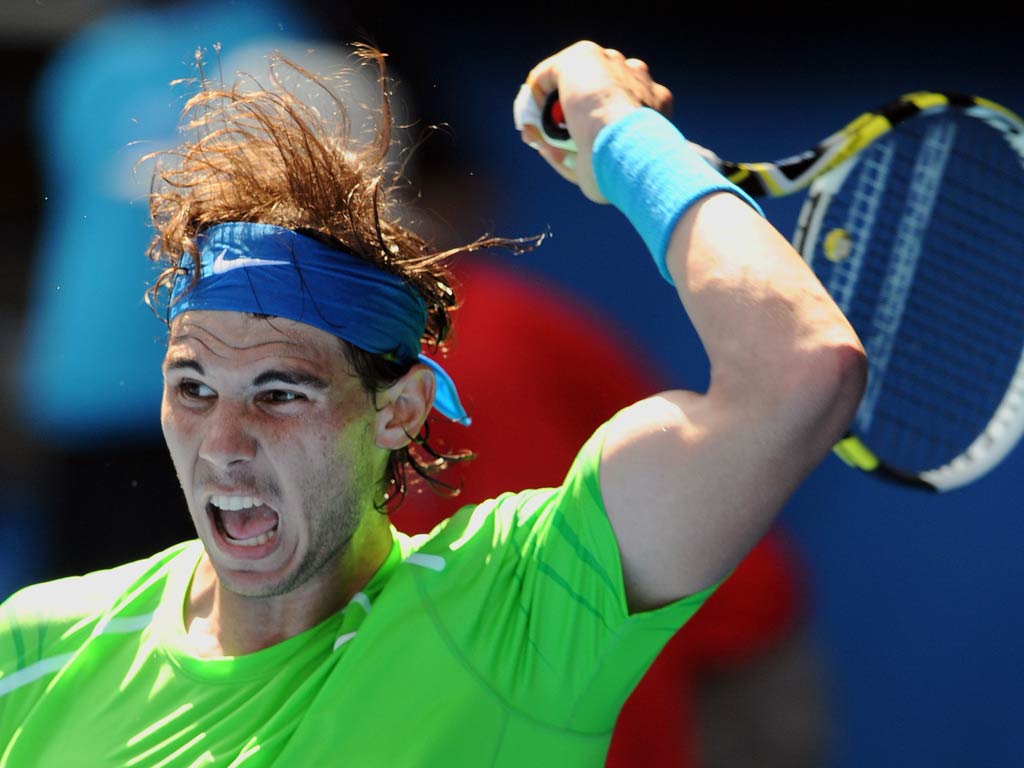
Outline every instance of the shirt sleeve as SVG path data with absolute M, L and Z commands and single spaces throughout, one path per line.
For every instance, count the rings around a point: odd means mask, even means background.
M 444 552 L 451 564 L 446 576 L 428 595 L 433 612 L 468 663 L 511 705 L 555 726 L 590 733 L 610 731 L 621 707 L 666 642 L 697 611 L 715 587 L 648 612 L 628 613 L 618 546 L 602 502 L 599 481 L 600 457 L 605 434 L 604 426 L 582 448 L 561 487 L 505 495 L 460 512 L 422 551 Z
M 72 620 L 53 615 L 52 599 L 55 583 L 24 588 L 7 599 L 0 607 L 0 744 L 5 744 L 15 728 L 41 690 L 41 680 L 64 663 L 69 654 L 61 645 L 61 636 L 74 624 Z
M 120 610 L 133 604 L 133 600 L 148 601 L 147 588 L 160 583 L 152 578 L 167 560 L 188 543 L 171 548 L 151 558 L 80 576 L 69 577 L 28 586 L 16 592 L 0 604 L 0 746 L 38 697 L 43 693 L 48 682 L 80 648 Z

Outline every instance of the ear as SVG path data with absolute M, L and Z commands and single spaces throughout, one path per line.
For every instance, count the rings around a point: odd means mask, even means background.
M 375 442 L 378 447 L 393 450 L 404 447 L 418 434 L 432 407 L 436 389 L 436 382 L 433 372 L 425 364 L 417 363 L 404 375 L 390 387 L 378 396 L 377 404 L 379 409 L 376 415 L 375 428 Z

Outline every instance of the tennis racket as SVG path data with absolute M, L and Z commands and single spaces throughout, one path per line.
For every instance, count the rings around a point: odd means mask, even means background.
M 863 114 L 804 153 L 773 162 L 730 162 L 692 144 L 714 167 L 752 196 L 781 197 L 807 189 L 792 241 L 860 335 L 869 359 L 868 385 L 847 436 L 835 446 L 835 453 L 848 464 L 884 480 L 931 491 L 949 491 L 975 481 L 993 469 L 1014 449 L 1024 432 L 1024 123 L 1015 113 L 985 98 L 954 93 L 914 92 Z M 524 86 L 514 106 L 517 128 L 533 123 L 554 146 L 574 151 L 555 92 L 540 109 Z

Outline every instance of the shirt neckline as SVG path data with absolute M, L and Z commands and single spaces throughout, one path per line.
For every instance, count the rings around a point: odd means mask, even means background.
M 184 622 L 184 605 L 195 573 L 204 552 L 201 540 L 194 540 L 171 562 L 164 593 L 154 615 L 153 628 L 157 646 L 174 666 L 189 677 L 209 682 L 237 682 L 273 675 L 286 663 L 294 663 L 298 657 L 328 656 L 336 650 L 336 641 L 364 618 L 367 601 L 372 602 L 381 592 L 396 568 L 408 553 L 402 545 L 405 537 L 392 527 L 392 545 L 384 561 L 365 586 L 341 609 L 313 627 L 270 647 L 245 655 L 213 658 L 198 657 L 189 647 Z

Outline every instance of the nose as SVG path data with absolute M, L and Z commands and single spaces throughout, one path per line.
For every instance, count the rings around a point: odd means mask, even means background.
M 221 470 L 233 465 L 252 460 L 257 453 L 258 443 L 253 433 L 243 406 L 235 405 L 225 399 L 221 399 L 207 415 L 204 435 L 199 450 L 199 457 Z

